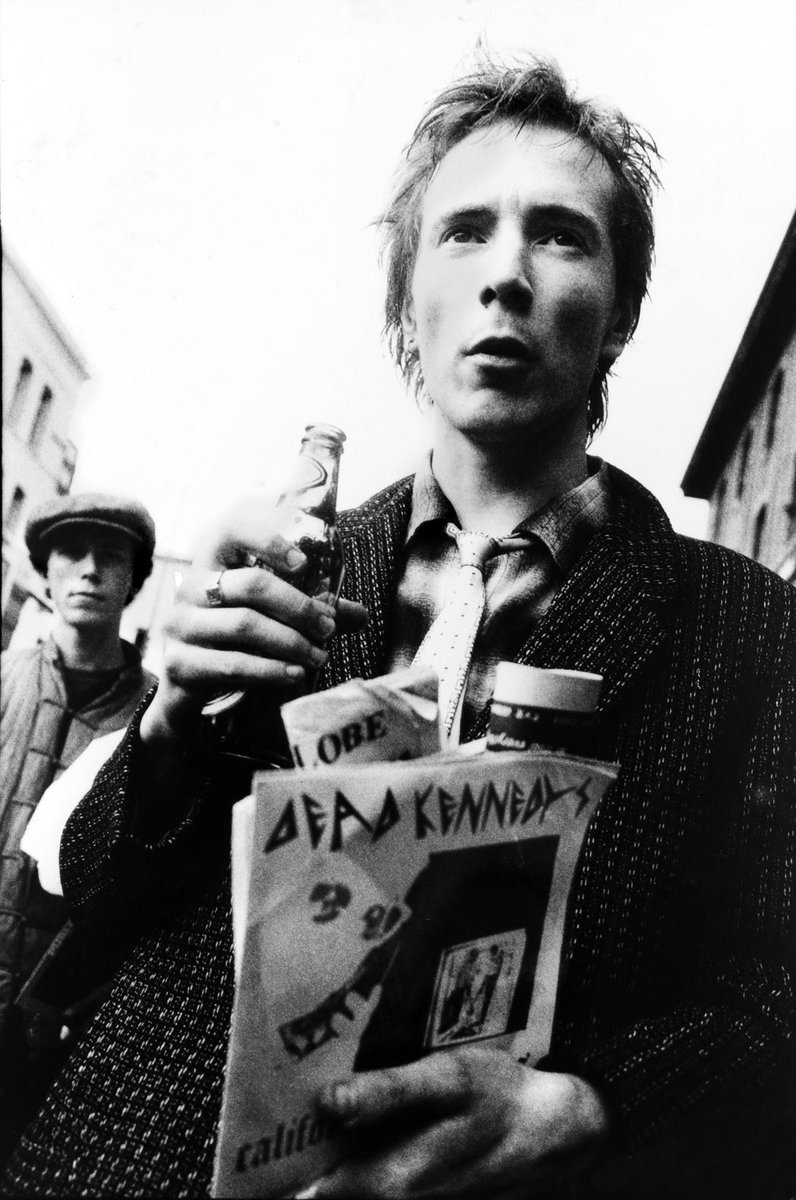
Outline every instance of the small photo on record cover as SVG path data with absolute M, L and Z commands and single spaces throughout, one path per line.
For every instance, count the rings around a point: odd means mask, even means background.
M 490 935 L 447 948 L 441 954 L 436 976 L 432 1004 L 423 1047 L 428 1050 L 495 1036 L 508 1032 L 509 1016 L 525 947 L 526 935 L 524 928 Z

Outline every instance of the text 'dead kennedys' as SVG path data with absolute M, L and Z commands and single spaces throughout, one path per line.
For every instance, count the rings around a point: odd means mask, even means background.
M 466 782 L 458 794 L 434 785 L 413 792 L 411 805 L 400 807 L 391 788 L 386 789 L 377 817 L 370 819 L 340 790 L 335 791 L 333 802 L 325 804 L 315 799 L 307 792 L 288 799 L 263 847 L 266 855 L 300 838 L 307 838 L 314 850 L 327 836 L 329 851 L 339 851 L 344 843 L 344 831 L 350 830 L 352 821 L 369 834 L 375 843 L 404 820 L 412 819 L 415 839 L 421 840 L 429 836 L 469 832 L 478 836 L 489 829 L 520 828 L 535 819 L 540 823 L 552 806 L 567 797 L 578 797 L 578 816 L 593 799 L 590 791 L 591 775 L 564 789 L 555 789 L 545 773 L 535 778 L 531 786 L 524 788 L 512 778 L 499 790 L 492 780 L 475 790 Z

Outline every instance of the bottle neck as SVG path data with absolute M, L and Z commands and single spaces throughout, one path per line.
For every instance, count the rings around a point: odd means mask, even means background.
M 339 472 L 339 462 L 342 446 L 327 439 L 307 437 L 303 443 L 293 471 L 278 502 L 280 506 L 292 507 L 317 516 L 330 525 L 335 521 Z

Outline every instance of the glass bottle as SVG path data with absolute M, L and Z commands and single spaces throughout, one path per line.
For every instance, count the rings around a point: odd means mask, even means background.
M 289 582 L 305 594 L 333 605 L 337 602 L 344 574 L 343 544 L 336 526 L 339 468 L 345 433 L 332 424 L 311 424 L 306 427 L 299 454 L 277 501 L 273 530 L 298 546 L 307 558 L 307 564 L 300 572 L 289 577 Z M 252 692 L 234 691 L 215 697 L 203 707 L 208 736 L 215 752 L 249 761 L 253 769 L 293 765 L 279 711 L 281 701 Z M 245 557 L 244 565 L 272 569 L 252 554 Z M 310 681 L 310 690 L 318 675 Z

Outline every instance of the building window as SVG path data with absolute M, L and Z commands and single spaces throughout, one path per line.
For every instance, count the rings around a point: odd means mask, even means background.
M 737 497 L 742 496 L 744 489 L 746 476 L 752 441 L 752 429 L 747 429 L 744 435 L 741 447 L 737 478 L 736 483 L 736 493 Z
M 755 560 L 759 558 L 767 517 L 767 505 L 763 503 L 758 512 L 755 521 L 752 550 L 752 556 Z
M 21 514 L 24 506 L 25 498 L 25 491 L 17 485 L 14 489 L 8 508 L 6 515 L 6 528 L 9 533 L 13 533 L 19 526 Z
M 64 495 L 68 493 L 71 487 L 76 465 L 77 452 L 73 442 L 61 442 L 62 456 L 60 469 L 56 484 L 56 489 L 59 495 Z
M 774 443 L 779 409 L 784 377 L 784 370 L 780 367 L 775 373 L 772 385 L 768 414 L 768 418 L 766 434 L 766 447 L 769 451 Z
M 28 359 L 24 358 L 20 366 L 11 401 L 8 414 L 8 423 L 16 426 L 24 409 L 25 401 L 29 388 L 32 375 L 32 365 Z
M 34 422 L 31 431 L 29 441 L 30 446 L 35 448 L 41 445 L 48 420 L 53 398 L 51 389 L 46 386 L 43 390 Z
M 28 595 L 27 591 L 17 583 L 13 583 L 8 596 L 3 606 L 2 619 L 2 650 L 8 649 L 11 637 L 18 622 L 20 613 Z

